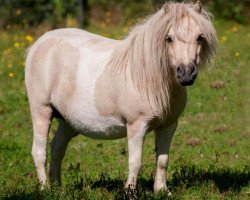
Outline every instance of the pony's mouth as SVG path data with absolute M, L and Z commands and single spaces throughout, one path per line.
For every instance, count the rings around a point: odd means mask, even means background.
M 182 86 L 190 86 L 194 84 L 195 80 L 193 78 L 192 80 L 188 80 L 187 82 L 187 80 L 183 81 L 179 81 Z
M 178 76 L 177 74 L 177 79 L 178 79 L 180 84 L 183 86 L 189 86 L 193 85 L 197 76 L 197 73 L 194 74 L 190 76 L 187 75 L 183 76 Z
M 177 77 L 177 78 L 182 86 L 188 86 L 193 85 L 197 76 L 197 66 L 194 64 L 192 63 L 187 66 L 189 67 L 186 67 L 182 64 L 177 67 L 177 73 L 176 71 Z

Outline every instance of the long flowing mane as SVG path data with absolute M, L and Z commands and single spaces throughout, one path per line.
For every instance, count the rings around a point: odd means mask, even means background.
M 203 46 L 200 57 L 201 59 L 200 64 L 204 66 L 211 64 L 215 55 L 216 45 L 216 34 L 210 19 L 211 14 L 202 9 L 200 14 L 194 8 L 194 4 L 190 3 L 166 3 L 160 10 L 146 19 L 141 23 L 133 28 L 128 35 L 115 50 L 110 58 L 109 65 L 114 67 L 115 71 L 123 70 L 129 68 L 133 82 L 142 95 L 146 95 L 150 101 L 151 104 L 157 109 L 157 113 L 163 113 L 169 110 L 171 89 L 171 83 L 173 78 L 170 65 L 168 51 L 168 46 L 166 45 L 165 38 L 171 27 L 173 28 L 178 37 L 182 37 L 180 29 L 181 29 L 182 19 L 186 16 L 188 16 L 196 21 L 204 35 L 205 35 L 206 41 Z

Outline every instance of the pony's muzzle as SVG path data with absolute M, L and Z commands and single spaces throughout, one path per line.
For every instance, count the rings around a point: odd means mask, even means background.
M 193 84 L 197 76 L 197 69 L 196 65 L 192 63 L 193 64 L 190 64 L 186 66 L 182 64 L 180 64 L 177 68 L 177 73 L 176 71 L 177 77 L 179 81 L 182 86 L 188 86 Z

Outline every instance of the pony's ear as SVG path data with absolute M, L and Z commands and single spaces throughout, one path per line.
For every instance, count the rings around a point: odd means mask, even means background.
M 167 3 L 166 2 L 163 6 L 164 12 L 167 13 L 168 13 L 169 9 L 170 9 L 170 5 Z
M 199 13 L 201 13 L 202 9 L 202 4 L 200 0 L 197 0 L 196 4 L 194 6 L 194 10 Z

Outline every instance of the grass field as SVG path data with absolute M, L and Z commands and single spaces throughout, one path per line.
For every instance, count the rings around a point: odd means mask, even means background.
M 201 72 L 194 86 L 188 88 L 188 102 L 187 107 L 180 119 L 179 126 L 173 140 L 170 152 L 170 164 L 168 170 L 168 185 L 173 194 L 170 199 L 250 199 L 250 122 L 249 118 L 250 102 L 250 27 L 223 21 L 215 21 L 219 41 L 218 52 L 215 64 L 212 68 Z M 54 187 L 48 188 L 41 192 L 39 188 L 36 173 L 31 155 L 32 137 L 32 127 L 24 82 L 24 61 L 26 48 L 31 45 L 38 36 L 32 32 L 24 31 L 14 27 L 7 31 L 0 32 L 0 53 L 1 57 L 0 64 L 0 199 L 127 199 L 126 192 L 122 189 L 127 176 L 127 144 L 126 139 L 111 141 L 98 141 L 79 136 L 73 139 L 70 144 L 63 162 L 62 173 L 63 184 L 62 188 Z M 146 138 L 143 157 L 143 168 L 140 176 L 137 194 L 138 199 L 166 199 L 166 193 L 155 195 L 152 190 L 155 169 L 154 146 L 154 134 L 150 133 Z M 101 30 L 90 26 L 89 31 L 112 37 L 119 38 L 127 31 L 127 27 L 119 29 L 106 27 Z M 56 121 L 54 121 L 50 135 L 51 141 L 56 128 Z

